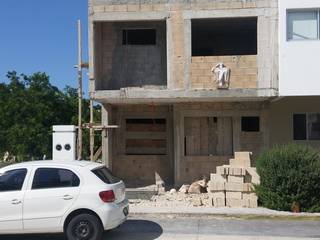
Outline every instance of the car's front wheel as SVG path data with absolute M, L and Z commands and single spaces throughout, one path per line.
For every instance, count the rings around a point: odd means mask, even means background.
M 101 240 L 103 235 L 103 228 L 99 220 L 96 216 L 89 214 L 80 214 L 71 219 L 71 220 L 67 226 L 66 233 L 67 239 L 70 240 Z

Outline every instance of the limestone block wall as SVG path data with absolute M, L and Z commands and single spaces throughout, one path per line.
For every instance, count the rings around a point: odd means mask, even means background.
M 258 88 L 258 80 L 257 55 L 251 55 L 249 56 L 214 56 L 196 57 L 192 57 L 191 62 L 190 74 L 191 78 L 191 87 L 194 89 L 216 89 L 217 84 L 215 83 L 215 79 L 214 75 L 210 70 L 219 63 L 223 63 L 231 69 L 230 85 L 230 89 L 253 88 Z
M 112 135 L 112 170 L 114 174 L 124 180 L 128 186 L 143 186 L 155 184 L 155 178 L 156 174 L 167 184 L 172 184 L 173 180 L 173 155 L 172 114 L 169 106 L 132 105 L 132 106 L 117 106 L 112 107 L 112 116 L 114 124 L 120 125 L 118 129 L 113 130 Z
M 124 1 L 106 0 L 89 0 L 90 26 L 90 39 L 94 41 L 94 22 L 113 21 L 165 21 L 166 25 L 167 55 L 167 64 L 166 75 L 167 89 L 195 89 L 197 88 L 212 89 L 212 76 L 207 72 L 201 71 L 208 69 L 205 65 L 207 61 L 211 61 L 210 58 L 203 58 L 204 63 L 198 69 L 196 63 L 201 60 L 196 58 L 192 58 L 191 49 L 191 41 L 192 37 L 191 24 L 192 19 L 257 17 L 257 30 L 258 46 L 256 59 L 251 56 L 237 56 L 226 62 L 236 66 L 248 61 L 246 68 L 239 68 L 235 67 L 234 71 L 232 88 L 243 88 L 278 89 L 278 50 L 277 46 L 278 38 L 277 34 L 278 14 L 278 0 L 195 0 L 185 1 L 175 0 L 171 1 L 165 0 L 128 0 Z M 90 77 L 95 80 L 96 74 L 93 67 L 97 64 L 94 59 L 95 52 L 99 52 L 99 48 L 94 48 L 94 44 L 90 44 Z
M 262 102 L 253 102 L 237 103 L 231 102 L 229 103 L 210 103 L 188 104 L 178 104 L 174 106 L 173 116 L 174 122 L 174 137 L 175 151 L 174 151 L 176 171 L 175 175 L 176 179 L 175 182 L 177 185 L 187 183 L 196 179 L 204 175 L 208 176 L 212 173 L 216 173 L 216 166 L 227 165 L 230 159 L 235 151 L 252 151 L 252 165 L 255 166 L 255 160 L 257 156 L 263 148 L 269 146 L 268 111 L 268 105 Z M 191 144 L 186 140 L 185 120 L 190 117 L 195 118 L 202 118 L 206 117 L 215 118 L 218 122 L 220 118 L 232 118 L 232 130 L 230 138 L 231 142 L 227 140 L 227 146 L 229 146 L 231 150 L 231 154 L 207 153 L 208 154 L 188 155 L 186 148 Z M 260 132 L 243 132 L 241 129 L 241 116 L 260 116 Z M 199 144 L 199 138 L 195 143 L 195 145 Z M 202 144 L 206 141 L 200 140 Z M 205 135 L 201 133 L 201 137 Z M 211 138 L 209 141 L 213 141 Z
M 95 62 L 96 84 L 96 90 L 117 90 L 124 87 L 152 87 L 165 88 L 167 84 L 166 43 L 166 30 L 165 21 L 142 22 L 100 22 L 95 24 L 95 32 L 96 36 L 95 41 Z M 123 45 L 122 42 L 123 35 L 122 30 L 125 29 L 142 29 L 140 28 L 156 29 L 157 33 L 155 45 Z

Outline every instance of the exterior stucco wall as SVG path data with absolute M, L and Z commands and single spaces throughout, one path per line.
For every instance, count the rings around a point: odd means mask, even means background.
M 293 142 L 297 143 L 306 144 L 320 149 L 320 140 L 304 141 L 293 141 L 293 113 L 320 113 L 320 97 L 286 97 L 276 101 L 270 103 L 270 145 L 281 144 Z
M 279 73 L 280 80 L 279 92 L 281 96 L 296 96 L 319 95 L 320 84 L 319 79 L 320 72 L 318 54 L 314 54 L 320 52 L 320 40 L 299 40 L 287 41 L 287 10 L 319 9 L 320 9 L 320 1 L 316 0 L 280 0 L 279 4 Z

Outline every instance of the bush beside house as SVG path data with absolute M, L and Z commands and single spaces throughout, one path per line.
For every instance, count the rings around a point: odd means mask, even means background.
M 308 146 L 293 144 L 287 145 L 279 145 L 261 154 L 257 160 L 257 171 L 261 179 L 261 183 L 255 189 L 257 195 L 262 206 L 275 210 L 313 212 L 320 211 L 320 157 L 319 152 Z

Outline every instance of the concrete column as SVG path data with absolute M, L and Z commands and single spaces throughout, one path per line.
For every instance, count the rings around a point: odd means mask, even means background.
M 102 131 L 102 161 L 111 171 L 112 169 L 112 129 L 107 129 Z M 111 106 L 109 105 L 103 105 L 102 108 L 102 125 L 106 126 L 111 125 Z
M 184 45 L 185 51 L 184 70 L 184 89 L 191 89 L 190 73 L 190 69 L 192 56 L 192 30 L 191 19 L 185 19 L 184 22 Z
M 176 185 L 180 183 L 181 176 L 180 175 L 180 171 L 181 171 L 180 167 L 180 163 L 182 155 L 181 154 L 183 150 L 183 142 L 181 136 L 181 128 L 183 127 L 181 124 L 181 115 L 180 110 L 178 105 L 173 105 L 173 124 L 174 144 L 174 185 Z
M 172 68 L 171 70 L 172 63 L 171 61 L 173 52 L 172 47 L 172 26 L 170 17 L 169 16 L 166 20 L 166 28 L 167 46 L 167 88 L 169 89 L 173 89 L 174 87 L 173 79 L 172 74 Z

